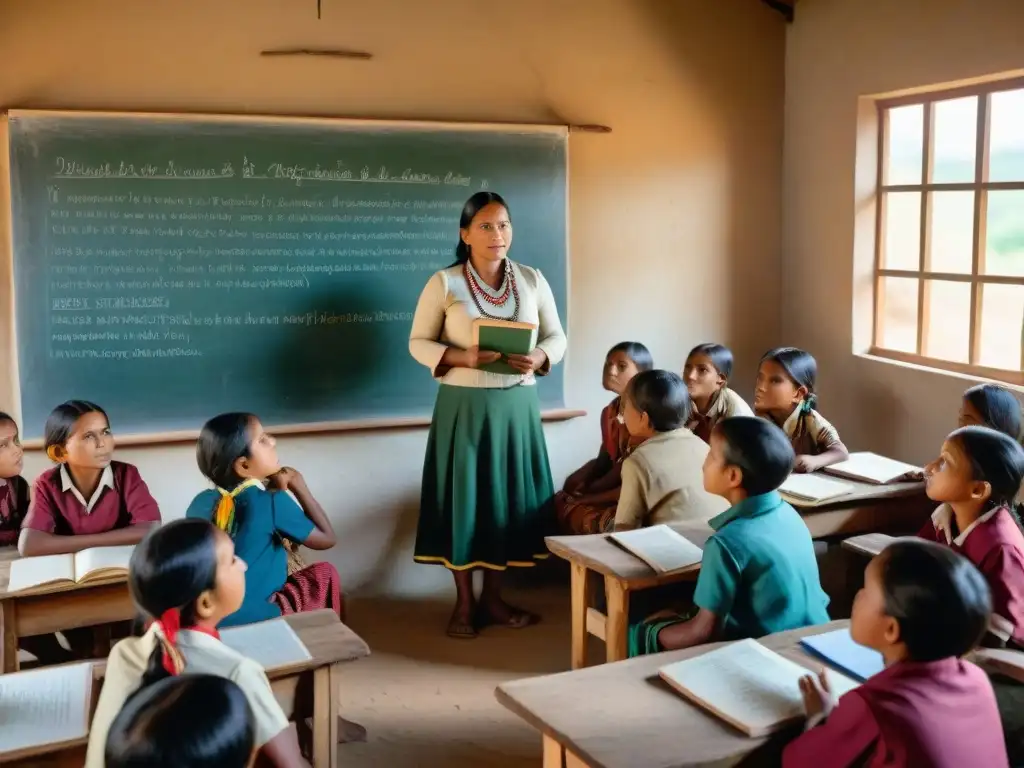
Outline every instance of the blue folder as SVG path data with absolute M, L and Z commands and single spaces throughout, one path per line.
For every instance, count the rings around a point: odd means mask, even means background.
M 862 682 L 884 669 L 884 661 L 880 653 L 854 642 L 848 629 L 842 629 L 822 634 L 803 638 L 800 643 L 812 654 L 822 659 L 848 675 Z

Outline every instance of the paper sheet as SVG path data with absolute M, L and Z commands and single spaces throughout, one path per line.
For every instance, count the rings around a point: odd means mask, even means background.
M 53 667 L 0 676 L 0 752 L 54 743 L 85 737 L 88 731 L 88 713 L 89 693 L 93 674 L 91 662 L 71 665 Z
M 738 728 L 754 735 L 764 734 L 788 722 L 801 718 L 804 714 L 802 698 L 799 688 L 799 679 L 811 671 L 765 648 L 754 640 L 747 639 L 659 669 L 662 677 Z M 829 677 L 833 692 L 839 696 L 857 686 L 852 680 L 830 672 Z
M 780 487 L 779 490 L 782 494 L 812 501 L 823 501 L 828 499 L 837 498 L 852 492 L 853 487 L 849 484 L 825 478 L 815 474 L 794 474 L 790 475 Z
M 703 553 L 702 549 L 668 526 L 664 524 L 611 534 L 611 538 L 657 571 L 665 573 L 701 563 Z
M 11 562 L 8 592 L 14 592 L 55 581 L 62 580 L 74 581 L 74 556 L 68 554 L 21 558 Z
M 846 539 L 842 542 L 842 547 L 849 550 L 872 557 L 878 554 L 899 538 L 881 533 L 868 533 Z
M 310 653 L 289 624 L 283 618 L 269 621 L 222 630 L 220 634 L 222 642 L 241 654 L 259 663 L 266 670 L 312 659 Z

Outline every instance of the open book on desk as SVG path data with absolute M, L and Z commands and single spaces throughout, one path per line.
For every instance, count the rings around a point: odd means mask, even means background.
M 609 534 L 610 540 L 647 564 L 660 574 L 672 573 L 696 566 L 701 563 L 703 553 L 702 549 L 668 526 L 662 524 L 649 527 Z
M 301 663 L 311 659 L 311 654 L 286 619 L 281 618 L 225 629 L 220 632 L 220 638 L 222 642 L 237 652 L 257 662 L 266 670 Z
M 842 541 L 842 548 L 871 557 L 876 556 L 892 543 L 902 539 L 913 540 L 917 537 L 895 537 L 882 533 L 871 533 L 851 537 Z
M 121 575 L 127 577 L 130 560 L 134 549 L 134 545 L 95 547 L 84 549 L 76 553 L 22 558 L 11 562 L 8 592 L 22 591 L 50 585 L 71 584 L 87 584 L 98 579 Z
M 821 476 L 817 474 L 802 474 L 794 473 L 789 476 L 779 488 L 779 492 L 786 501 L 803 506 L 823 504 L 851 493 L 854 489 L 851 485 Z
M 895 460 L 869 452 L 855 452 L 845 461 L 827 467 L 823 470 L 830 474 L 862 482 L 881 485 L 894 482 L 909 475 L 919 475 L 922 471 L 920 467 Z
M 507 356 L 512 354 L 519 355 L 529 354 L 534 348 L 537 326 L 529 323 L 479 318 L 473 321 L 473 344 L 483 351 L 499 352 L 503 357 L 495 362 L 479 366 L 480 370 L 501 374 L 520 375 L 521 372 L 512 367 L 507 361 Z
M 660 677 L 684 696 L 752 738 L 764 736 L 803 719 L 805 715 L 799 679 L 814 672 L 766 648 L 755 640 L 746 639 L 658 669 Z M 832 691 L 837 698 L 858 685 L 852 680 L 830 670 L 827 673 Z
M 93 677 L 93 662 L 48 667 L 0 676 L 0 753 L 69 741 L 84 737 L 88 734 Z

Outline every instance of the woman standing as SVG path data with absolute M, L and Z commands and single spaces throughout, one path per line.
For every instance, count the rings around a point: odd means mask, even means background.
M 540 272 L 507 259 L 513 231 L 508 206 L 498 194 L 480 191 L 469 199 L 462 210 L 455 264 L 431 276 L 419 299 L 410 336 L 410 353 L 440 382 L 424 465 L 420 514 L 415 551 L 416 562 L 441 564 L 453 571 L 458 597 L 447 631 L 451 637 L 474 638 L 483 625 L 494 624 L 518 628 L 534 623 L 538 617 L 505 603 L 501 596 L 501 572 L 510 567 L 529 567 L 546 555 L 544 540 L 553 489 L 535 385 L 535 374 L 544 375 L 561 360 L 567 345 L 551 289 Z M 519 373 L 510 375 L 487 372 L 478 367 L 497 361 L 500 355 L 473 347 L 473 321 L 479 317 L 537 324 L 536 347 L 527 355 L 509 355 L 507 360 Z M 475 569 L 485 570 L 480 600 L 474 597 L 472 575 Z

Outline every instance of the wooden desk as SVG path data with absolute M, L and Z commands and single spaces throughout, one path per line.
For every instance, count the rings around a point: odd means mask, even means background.
M 370 649 L 359 636 L 340 621 L 334 611 L 326 610 L 296 614 L 285 617 L 309 651 L 312 659 L 295 664 L 268 669 L 267 674 L 276 697 L 287 715 L 291 716 L 299 709 L 301 694 L 313 690 L 313 764 L 316 768 L 337 766 L 337 738 L 339 669 L 343 663 L 367 656 Z M 23 749 L 8 753 L 0 753 L 0 764 L 25 767 L 32 766 L 79 768 L 83 763 L 88 742 L 87 734 L 77 740 Z M 90 720 L 101 690 L 105 669 L 105 661 L 95 661 L 94 666 L 94 681 Z
M 18 638 L 47 634 L 76 628 L 111 624 L 134 619 L 137 613 L 129 592 L 126 575 L 97 579 L 86 585 L 66 584 L 45 586 L 29 592 L 11 593 L 7 592 L 12 559 L 0 559 L 0 673 L 16 672 L 19 668 L 18 653 Z
M 699 655 L 722 645 L 716 643 L 685 650 L 663 653 L 582 670 L 505 683 L 496 689 L 497 701 L 543 733 L 544 768 L 578 768 L 685 768 L 753 764 L 778 765 L 778 752 L 794 733 L 793 729 L 759 739 L 751 739 L 679 695 L 658 677 L 657 670 L 667 664 Z M 815 672 L 823 663 L 800 651 L 799 638 L 848 626 L 847 620 L 763 637 L 761 643 Z
M 830 478 L 853 486 L 853 492 L 828 503 L 817 505 L 803 504 L 787 498 L 804 520 L 813 538 L 846 537 L 862 533 L 881 532 L 897 535 L 916 532 L 932 512 L 935 504 L 926 498 L 924 482 L 904 482 L 881 485 L 869 484 L 846 479 Z
M 607 534 L 546 537 L 546 544 L 553 554 L 568 561 L 571 567 L 571 669 L 579 669 L 587 665 L 586 651 L 587 633 L 592 634 L 605 641 L 607 662 L 626 659 L 630 592 L 682 581 L 694 579 L 700 568 L 699 564 L 691 568 L 668 575 L 659 574 L 642 561 L 609 540 Z M 705 523 L 699 522 L 671 526 L 696 545 L 702 547 L 714 531 Z M 589 570 L 603 576 L 607 606 L 607 615 L 591 606 Z

